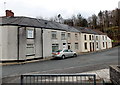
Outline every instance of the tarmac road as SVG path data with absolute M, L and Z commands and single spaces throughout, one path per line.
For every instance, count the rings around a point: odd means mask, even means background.
M 110 65 L 118 64 L 118 48 L 120 47 L 114 47 L 116 48 L 108 49 L 103 51 L 86 54 L 80 55 L 78 57 L 63 59 L 65 60 L 51 60 L 38 62 L 25 64 L 20 65 L 16 65 L 4 66 L 2 68 L 2 77 L 7 77 L 12 76 L 19 75 L 27 73 L 78 73 L 90 71 L 95 70 L 106 68 L 109 68 L 109 64 Z

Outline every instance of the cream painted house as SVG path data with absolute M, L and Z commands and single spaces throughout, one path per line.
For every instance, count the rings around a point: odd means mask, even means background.
M 22 61 L 30 59 L 36 59 L 48 57 L 52 56 L 52 52 L 57 50 L 60 49 L 70 49 L 77 52 L 77 53 L 86 52 L 96 51 L 112 47 L 111 40 L 107 35 L 100 34 L 88 28 L 77 28 L 62 24 L 34 18 L 24 17 L 20 17 L 10 16 L 8 17 L 2 17 L 0 18 L 2 21 L 0 24 L 0 61 Z

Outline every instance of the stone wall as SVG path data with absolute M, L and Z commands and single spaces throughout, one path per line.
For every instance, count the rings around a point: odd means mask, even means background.
M 120 66 L 115 65 L 113 66 L 114 65 L 110 66 L 110 80 L 116 85 L 120 85 Z

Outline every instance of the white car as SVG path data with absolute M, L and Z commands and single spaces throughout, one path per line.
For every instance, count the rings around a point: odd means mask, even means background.
M 72 57 L 70 56 L 77 57 L 77 53 L 72 51 L 68 49 L 64 49 L 66 50 L 58 50 L 52 53 L 53 57 L 58 58 L 65 59 L 67 57 Z

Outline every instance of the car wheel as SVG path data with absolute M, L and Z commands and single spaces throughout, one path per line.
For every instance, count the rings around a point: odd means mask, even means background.
M 77 54 L 74 54 L 73 57 L 77 57 Z
M 63 56 L 60 58 L 65 59 L 65 55 L 61 55 Z

